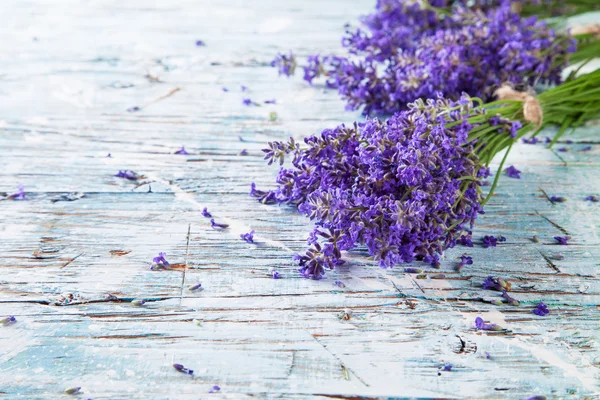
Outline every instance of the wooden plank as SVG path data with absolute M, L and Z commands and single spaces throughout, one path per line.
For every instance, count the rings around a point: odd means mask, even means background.
M 600 194 L 598 125 L 576 130 L 567 153 L 552 152 L 541 146 L 519 144 L 507 161 L 523 171 L 522 180 L 505 179 L 476 226 L 475 240 L 489 234 L 506 236 L 507 241 L 492 249 L 456 247 L 445 254 L 440 270 L 414 263 L 427 272 L 426 280 L 404 272 L 403 266 L 381 271 L 361 249 L 348 254 L 348 263 L 317 282 L 299 278 L 291 256 L 304 248 L 310 222 L 289 207 L 260 205 L 247 195 L 251 181 L 263 188 L 273 187 L 276 169 L 265 166 L 261 151 L 266 141 L 301 136 L 363 117 L 345 111 L 337 95 L 318 84 L 311 88 L 298 79 L 278 79 L 268 63 L 276 51 L 294 49 L 301 55 L 337 49 L 343 24 L 370 10 L 373 2 L 309 1 L 201 2 L 181 0 L 150 6 L 145 2 L 87 2 L 73 0 L 48 6 L 42 2 L 7 2 L 2 33 L 13 40 L 0 42 L 0 149 L 0 191 L 14 191 L 18 183 L 25 184 L 28 201 L 0 201 L 0 315 L 15 315 L 19 322 L 0 328 L 0 398 L 55 399 L 68 387 L 83 386 L 84 398 L 105 399 L 203 398 L 216 383 L 226 398 L 308 398 L 404 396 L 421 397 L 523 398 L 536 394 L 557 398 L 592 398 L 599 395 L 600 205 L 583 200 L 590 194 Z M 490 275 L 508 278 L 521 306 L 493 305 L 500 293 L 483 290 L 482 281 Z M 475 332 L 477 315 L 509 329 L 505 334 Z M 171 271 L 150 271 L 150 261 L 162 250 L 174 267 Z M 122 168 L 146 175 L 139 185 L 112 176 Z M 201 214 L 205 206 L 230 229 L 216 232 Z M 551 313 L 542 319 L 530 312 L 541 299 L 549 305 Z M 464 253 L 472 254 L 475 264 L 456 272 L 457 258 Z M 170 366 L 175 361 L 195 370 L 194 378 L 177 372 Z M 552 237 L 566 232 L 573 237 L 569 246 L 557 246 Z M 243 106 L 244 96 L 259 102 L 276 98 L 277 105 Z M 170 94 L 177 87 L 182 89 L 134 114 L 125 111 Z M 255 228 L 257 244 L 245 244 L 238 235 Z M 567 203 L 551 204 L 542 192 L 568 197 Z M 86 194 L 76 201 L 52 201 L 73 191 Z M 453 364 L 453 371 L 437 373 L 445 361 Z M 187 287 L 202 282 L 203 292 L 190 292 Z M 146 72 L 158 76 L 163 83 L 148 82 Z M 283 279 L 271 279 L 270 268 L 279 270 Z M 190 156 L 172 154 L 184 144 Z M 144 307 L 131 305 L 132 299 L 147 299 Z M 584 143 L 593 143 L 591 152 L 578 152 Z M 277 111 L 279 121 L 269 122 L 270 111 Z M 205 40 L 207 47 L 194 47 L 197 39 Z

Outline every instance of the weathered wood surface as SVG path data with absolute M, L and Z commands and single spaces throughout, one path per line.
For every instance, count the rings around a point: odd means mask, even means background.
M 348 256 L 351 261 L 319 282 L 299 278 L 290 256 L 303 249 L 310 222 L 289 208 L 258 204 L 246 194 L 252 181 L 262 188 L 272 187 L 276 170 L 264 166 L 260 150 L 266 141 L 304 135 L 361 117 L 346 111 L 335 93 L 306 85 L 298 79 L 279 79 L 267 65 L 275 52 L 292 48 L 301 54 L 337 48 L 343 24 L 370 10 L 374 2 L 315 1 L 168 1 L 159 6 L 143 1 L 3 1 L 0 49 L 0 191 L 14 192 L 19 182 L 25 185 L 28 201 L 0 201 L 0 315 L 16 315 L 18 323 L 0 328 L 0 398 L 58 399 L 66 387 L 83 386 L 81 399 L 205 399 L 212 384 L 221 386 L 220 398 L 328 398 L 362 396 L 521 398 L 536 394 L 556 398 L 596 398 L 600 393 L 599 311 L 600 299 L 600 204 L 583 201 L 588 194 L 600 194 L 599 127 L 578 129 L 566 154 L 539 146 L 518 145 L 509 161 L 523 171 L 522 180 L 504 179 L 473 235 L 502 234 L 509 240 L 495 248 L 456 248 L 447 252 L 440 271 L 425 267 L 427 280 L 403 272 L 403 267 L 382 271 L 359 250 Z M 520 307 L 490 305 L 500 294 L 481 289 L 487 275 L 499 275 L 511 280 Z M 177 265 L 171 271 L 149 271 L 150 260 L 161 250 Z M 473 329 L 477 315 L 511 330 L 507 333 L 482 333 Z M 131 169 L 146 176 L 142 186 L 112 177 L 120 169 Z M 207 206 L 218 221 L 231 224 L 229 231 L 214 231 L 200 211 Z M 456 273 L 456 258 L 466 251 L 476 263 Z M 541 318 L 531 312 L 540 299 L 549 304 L 551 315 Z M 84 198 L 70 202 L 51 202 L 55 197 L 72 192 L 86 193 Z M 257 230 L 257 245 L 245 244 L 238 236 L 251 228 Z M 245 107 L 244 96 L 258 102 L 276 98 L 277 106 Z M 170 365 L 176 361 L 196 371 L 194 378 L 178 373 Z M 178 88 L 182 90 L 133 114 L 125 109 L 150 103 Z M 553 236 L 567 233 L 574 238 L 569 246 L 555 246 Z M 566 203 L 552 205 L 540 190 L 569 198 Z M 194 294 L 185 288 L 200 281 L 206 290 Z M 455 365 L 451 372 L 437 373 L 445 361 Z M 150 300 L 144 308 L 131 305 L 131 299 Z M 173 155 L 183 143 L 191 156 Z M 593 144 L 592 152 L 577 152 L 584 142 Z M 268 272 L 275 266 L 283 279 L 271 279 Z M 279 122 L 269 122 L 269 111 L 277 111 Z M 349 321 L 338 318 L 346 309 L 352 313 Z M 144 74 L 156 75 L 161 82 L 150 82 Z M 206 41 L 207 47 L 195 47 L 197 38 Z M 430 279 L 436 273 L 446 273 L 446 279 Z M 564 254 L 564 260 L 550 259 L 557 252 Z M 110 302 L 107 293 L 123 300 Z M 536 233 L 541 243 L 528 240 Z M 333 285 L 339 279 L 346 288 Z M 248 156 L 236 155 L 245 148 Z

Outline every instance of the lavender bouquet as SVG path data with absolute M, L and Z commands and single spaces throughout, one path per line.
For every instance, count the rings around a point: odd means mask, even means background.
M 309 249 L 304 254 L 296 256 L 302 276 L 319 280 L 327 269 L 332 269 L 343 262 L 341 252 L 364 246 L 381 267 L 391 267 L 398 263 L 420 260 L 437 265 L 443 251 L 454 246 L 460 238 L 465 243 L 470 242 L 470 232 L 477 217 L 498 183 L 499 172 L 488 194 L 484 196 L 481 180 L 490 175 L 489 165 L 495 156 L 525 135 L 538 132 L 550 123 L 562 125 L 557 137 L 568 129 L 600 116 L 600 70 L 566 82 L 537 96 L 504 86 L 496 93 L 501 100 L 482 105 L 482 100 L 465 95 L 455 101 L 440 96 L 433 100 L 417 100 L 387 120 L 371 119 L 349 126 L 340 125 L 304 139 L 304 147 L 292 139 L 287 142 L 271 142 L 265 151 L 269 164 L 276 162 L 283 166 L 286 156 L 292 159 L 291 168 L 281 168 L 277 177 L 278 188 L 270 191 L 257 190 L 253 183 L 250 194 L 263 203 L 289 203 L 316 223 L 308 238 Z
M 348 30 L 342 42 L 348 53 L 346 57 L 311 55 L 303 67 L 304 79 L 310 83 L 316 78 L 325 76 L 327 87 L 336 88 L 350 110 L 362 109 L 364 114 L 390 114 L 407 108 L 408 104 L 419 98 L 428 99 L 441 92 L 446 98 L 457 100 L 463 92 L 486 101 L 492 100 L 495 89 L 503 83 L 530 86 L 540 83 L 557 84 L 561 82 L 561 72 L 568 63 L 581 61 L 598 52 L 600 40 L 590 35 L 583 36 L 580 50 L 576 48 L 577 41 L 566 32 L 558 33 L 536 17 L 522 18 L 511 10 L 511 2 L 503 2 L 499 7 L 482 10 L 455 6 L 449 13 L 447 1 L 411 2 L 404 0 L 378 0 L 376 13 L 361 18 L 366 29 Z M 292 53 L 278 55 L 271 63 L 284 75 L 292 75 L 297 69 L 297 62 Z

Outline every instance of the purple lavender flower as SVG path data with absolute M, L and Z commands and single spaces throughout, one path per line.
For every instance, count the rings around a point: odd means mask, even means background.
M 248 88 L 246 86 L 242 85 L 241 84 L 240 89 L 242 92 L 248 91 L 247 90 Z
M 588 146 L 590 145 L 584 147 L 578 150 L 581 152 L 587 152 L 592 150 L 592 146 Z
M 492 99 L 495 88 L 505 82 L 534 84 L 538 80 L 555 83 L 561 81 L 560 72 L 567 62 L 568 53 L 575 51 L 575 41 L 565 35 L 556 33 L 545 24 L 534 17 L 523 19 L 511 11 L 511 2 L 503 2 L 497 7 L 486 7 L 484 11 L 467 9 L 459 5 L 451 8 L 448 0 L 437 0 L 426 3 L 391 0 L 379 0 L 375 13 L 361 18 L 365 29 L 348 30 L 342 42 L 348 53 L 346 57 L 328 57 L 310 56 L 304 69 L 304 80 L 311 82 L 320 75 L 327 77 L 326 86 L 336 88 L 351 110 L 362 108 L 364 113 L 390 114 L 404 109 L 415 99 L 433 98 L 438 91 L 448 98 L 458 99 L 463 91 L 486 101 Z M 272 65 L 278 66 L 281 74 L 290 75 L 295 68 L 285 68 L 288 64 L 278 56 Z M 450 9 L 449 14 L 436 12 L 437 6 Z M 544 48 L 552 48 L 554 52 L 540 52 Z M 474 67 L 478 65 L 486 65 L 485 69 Z
M 194 371 L 185 367 L 181 364 L 177 363 L 174 363 L 173 366 L 177 371 L 187 374 L 192 375 Z
M 473 247 L 472 239 L 470 234 L 467 235 L 461 235 L 459 242 L 461 245 L 469 247 Z
M 460 258 L 460 262 L 457 267 L 457 271 L 461 271 L 464 266 L 467 265 L 472 265 L 473 263 L 472 257 L 471 256 L 463 255 Z
M 7 316 L 7 317 L 0 319 L 0 325 L 9 325 L 17 322 L 16 318 L 13 316 Z
M 181 149 L 180 149 L 173 154 L 184 155 L 188 155 L 190 154 L 186 151 L 184 146 L 182 146 Z
M 271 269 L 271 274 L 273 279 L 279 279 L 280 277 L 280 273 L 277 271 L 273 269 L 272 271 Z
M 246 149 L 242 149 L 238 154 L 238 156 L 244 156 L 248 155 L 248 151 Z
M 416 101 L 409 110 L 398 113 L 386 121 L 371 119 L 349 126 L 342 125 L 305 138 L 303 149 L 294 141 L 268 143 L 270 147 L 263 150 L 268 163 L 283 164 L 285 158 L 291 159 L 292 168 L 281 168 L 277 177 L 278 188 L 271 191 L 260 191 L 252 184 L 250 194 L 264 203 L 273 202 L 297 205 L 299 211 L 315 221 L 315 226 L 308 239 L 309 248 L 305 254 L 295 256 L 303 276 L 319 280 L 326 271 L 341 265 L 341 253 L 362 244 L 381 267 L 387 268 L 401 262 L 410 263 L 416 260 L 439 266 L 439 254 L 457 243 L 459 235 L 470 230 L 477 216 L 483 212 L 478 182 L 480 169 L 485 168 L 474 153 L 474 143 L 467 140 L 472 127 L 465 119 L 470 115 L 479 116 L 481 112 L 474 110 L 472 101 L 466 97 L 457 102 L 440 98 L 426 102 Z M 500 121 L 493 127 L 499 135 L 511 136 L 508 122 Z
M 508 303 L 513 306 L 519 306 L 520 304 L 520 302 L 509 295 L 508 294 L 506 290 L 505 289 L 502 293 L 502 297 L 506 303 Z
M 600 202 L 600 196 L 590 195 L 585 198 L 586 201 L 596 202 Z
M 289 76 L 293 75 L 296 67 L 296 60 L 294 56 L 290 50 L 288 56 L 282 53 L 278 53 L 277 55 L 271 63 L 271 67 L 277 67 L 279 75 L 284 75 L 289 77 Z
M 159 252 L 158 256 L 154 257 L 153 260 L 153 267 L 161 268 L 165 268 L 165 269 L 170 267 L 170 263 L 166 260 L 165 255 L 166 257 L 166 253 L 162 252 Z
M 496 331 L 500 331 L 504 330 L 503 328 L 496 324 L 490 323 L 485 323 L 485 322 L 481 317 L 477 317 L 475 321 L 475 325 L 478 330 Z
M 254 104 L 250 98 L 244 98 L 243 100 L 243 104 L 247 106 L 249 106 Z
M 563 203 L 561 202 L 565 202 L 568 200 L 564 197 L 556 196 L 552 196 L 549 198 L 550 202 L 554 203 L 558 202 Z
M 208 213 L 207 207 L 204 207 L 202 213 L 202 215 L 206 218 L 212 218 L 212 214 L 209 212 Z
M 225 87 L 222 87 L 222 91 L 225 92 L 229 92 L 229 89 Z
M 254 243 L 254 235 L 255 231 L 253 230 L 250 231 L 250 232 L 242 234 L 240 234 L 241 239 L 242 239 L 248 243 Z
M 204 41 L 200 40 L 196 40 L 195 45 L 198 47 L 205 47 L 206 45 Z
M 554 239 L 561 245 L 568 245 L 567 241 L 570 239 L 570 236 L 563 236 L 565 237 L 558 236 L 554 236 Z
M 209 392 L 210 393 L 215 393 L 220 391 L 221 389 L 218 385 L 214 385 Z
M 406 267 L 408 268 L 404 268 L 404 272 L 406 273 L 410 273 L 419 274 L 423 272 L 422 269 L 415 268 L 411 267 Z
M 528 144 L 535 144 L 539 142 L 539 139 L 537 137 L 533 137 L 531 138 L 524 138 L 522 139 L 523 143 Z
M 542 302 L 540 302 L 533 311 L 533 313 L 539 316 L 544 316 L 550 313 L 546 304 Z
M 453 366 L 451 363 L 446 362 L 442 368 L 443 371 L 447 371 L 448 372 L 452 370 Z
M 511 178 L 520 179 L 520 175 L 521 171 L 520 171 L 513 166 L 511 164 L 511 166 L 505 169 L 506 175 Z
M 499 277 L 494 277 L 490 276 L 484 280 L 483 284 L 484 284 L 483 288 L 488 289 L 495 290 L 503 292 L 506 291 L 510 291 L 511 287 L 511 283 Z
M 566 147 L 560 147 L 562 148 L 558 148 L 557 151 L 562 152 L 567 152 L 570 150 Z
M 188 287 L 188 290 L 191 291 L 197 291 L 202 289 L 202 285 L 201 283 L 197 283 L 197 284 L 192 285 Z
M 347 286 L 341 281 L 337 280 L 334 282 L 334 286 L 335 285 L 340 288 L 344 288 Z
M 112 158 L 112 157 L 111 153 L 108 153 L 106 157 L 107 158 Z
M 19 200 L 26 200 L 27 198 L 24 191 L 24 186 L 21 184 L 19 184 L 18 187 L 18 191 L 14 193 L 10 194 L 6 197 L 6 199 Z
M 129 108 L 125 111 L 130 112 L 136 112 L 141 110 L 142 109 L 138 106 L 134 106 Z
M 270 100 L 265 100 L 264 103 L 267 104 L 276 104 L 276 100 L 274 99 Z
M 130 180 L 135 180 L 139 179 L 139 175 L 137 175 L 134 171 L 128 170 L 119 170 L 119 172 L 113 176 L 117 177 L 122 178 Z
M 505 242 L 506 238 L 503 236 L 498 236 L 498 238 L 495 237 L 490 235 L 485 235 L 482 240 L 483 247 L 486 248 L 492 247 L 496 247 L 498 241 L 499 242 Z
M 227 224 L 218 223 L 213 219 L 210 220 L 211 224 L 211 227 L 214 229 L 224 229 L 228 228 L 229 225 Z

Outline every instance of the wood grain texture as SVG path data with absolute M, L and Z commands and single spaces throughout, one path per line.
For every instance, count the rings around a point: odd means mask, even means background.
M 0 191 L 13 192 L 19 183 L 25 184 L 28 201 L 0 201 L 0 316 L 15 315 L 18 323 L 0 327 L 0 398 L 58 399 L 67 387 L 82 386 L 82 399 L 206 399 L 213 384 L 221 385 L 221 393 L 209 396 L 229 398 L 369 398 L 399 396 L 430 398 L 524 398 L 535 394 L 555 398 L 596 398 L 600 393 L 600 204 L 583 201 L 587 195 L 600 194 L 600 131 L 597 125 L 576 130 L 567 154 L 520 143 L 507 161 L 523 171 L 522 180 L 504 179 L 473 233 L 476 240 L 487 234 L 504 235 L 508 241 L 490 249 L 458 247 L 447 252 L 438 271 L 424 265 L 426 280 L 397 268 L 382 271 L 360 250 L 348 254 L 348 263 L 317 282 L 300 278 L 290 257 L 304 248 L 310 222 L 290 208 L 260 205 L 247 195 L 251 181 L 261 188 L 273 187 L 276 168 L 267 168 L 260 152 L 266 141 L 302 136 L 362 117 L 346 112 L 335 92 L 304 84 L 299 78 L 279 79 L 268 64 L 275 52 L 293 49 L 300 55 L 337 50 L 344 24 L 371 10 L 372 0 L 344 1 L 173 1 L 163 2 L 95 0 L 31 1 L 3 1 L 0 50 Z M 482 280 L 489 275 L 505 276 L 521 306 L 493 305 L 500 293 L 482 290 Z M 476 332 L 473 320 L 479 315 L 508 329 L 505 333 Z M 150 260 L 162 250 L 175 268 L 167 271 L 149 271 Z M 146 176 L 138 185 L 112 176 L 120 169 L 130 169 Z M 226 231 L 214 231 L 200 212 L 207 206 L 217 220 L 231 225 Z M 473 256 L 474 264 L 456 273 L 457 258 L 465 252 Z M 542 319 L 531 312 L 540 299 L 547 303 L 552 313 Z M 170 366 L 175 361 L 195 370 L 193 377 L 178 373 Z M 238 235 L 255 228 L 257 244 L 245 244 Z M 551 204 L 541 192 L 568 197 L 567 203 Z M 554 245 L 553 235 L 572 235 L 570 246 Z M 74 201 L 52 201 L 75 191 L 86 195 Z M 437 373 L 445 361 L 454 364 L 452 372 Z M 205 290 L 191 293 L 186 287 L 201 282 Z M 262 106 L 248 107 L 241 103 L 247 96 Z M 271 279 L 269 269 L 277 268 L 283 279 Z M 192 155 L 173 155 L 183 144 Z M 144 307 L 132 306 L 132 299 L 148 300 Z M 592 152 L 578 152 L 584 143 L 592 143 Z M 278 114 L 278 122 L 268 121 L 271 110 Z M 160 82 L 148 81 L 146 73 L 158 77 Z M 198 38 L 208 46 L 195 47 Z M 276 106 L 262 103 L 276 98 Z

